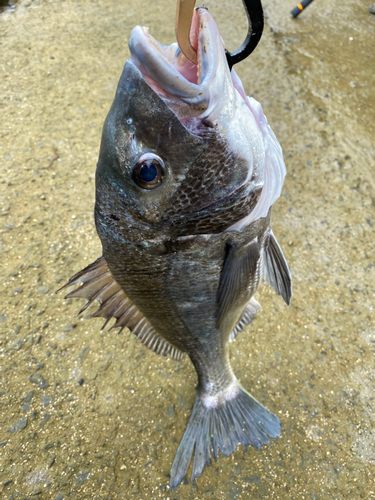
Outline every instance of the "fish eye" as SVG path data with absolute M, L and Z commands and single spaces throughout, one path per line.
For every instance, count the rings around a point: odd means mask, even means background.
M 133 168 L 132 177 L 134 182 L 140 187 L 144 189 L 150 190 L 155 188 L 161 184 L 165 176 L 165 167 L 164 163 L 162 159 L 156 155 L 151 153 L 146 153 L 141 156 L 137 161 Z

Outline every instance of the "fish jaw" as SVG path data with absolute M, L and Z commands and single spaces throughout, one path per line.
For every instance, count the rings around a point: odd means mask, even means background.
M 208 118 L 212 120 L 221 113 L 234 113 L 235 90 L 232 84 L 229 68 L 226 59 L 224 45 L 215 22 L 206 8 L 198 8 L 193 15 L 190 38 L 197 52 L 198 65 L 194 64 L 185 57 L 176 43 L 169 46 L 165 46 L 156 41 L 148 32 L 148 28 L 137 26 L 132 31 L 129 42 L 129 46 L 131 53 L 131 59 L 143 74 L 148 84 L 161 96 L 183 121 L 198 117 L 202 120 Z
M 131 59 L 140 70 L 148 84 L 155 90 L 188 128 L 199 135 L 204 123 L 210 123 L 219 135 L 225 138 L 233 154 L 248 159 L 248 179 L 256 176 L 256 182 L 261 182 L 264 163 L 264 148 L 261 134 L 254 117 L 246 102 L 233 85 L 232 76 L 226 58 L 224 45 L 216 24 L 209 12 L 204 8 L 198 8 L 194 13 L 191 31 L 191 39 L 197 51 L 198 65 L 194 65 L 184 56 L 176 44 L 166 47 L 159 43 L 149 34 L 147 29 L 139 26 L 133 29 L 129 42 Z

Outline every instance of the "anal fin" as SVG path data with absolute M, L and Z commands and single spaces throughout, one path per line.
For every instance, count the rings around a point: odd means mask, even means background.
M 292 297 L 292 280 L 288 265 L 281 249 L 271 229 L 268 245 L 264 253 L 263 273 L 265 281 L 269 283 L 279 295 L 283 298 L 287 305 L 289 305 Z
M 116 321 L 111 328 L 121 328 L 120 333 L 126 326 L 141 342 L 141 343 L 156 353 L 163 355 L 169 355 L 176 360 L 181 360 L 183 356 L 182 352 L 161 337 L 154 329 L 149 321 L 127 296 L 115 279 L 109 270 L 108 265 L 104 257 L 101 257 L 81 271 L 77 273 L 61 288 L 58 291 L 79 283 L 84 283 L 68 294 L 65 298 L 84 298 L 88 300 L 85 306 L 81 309 L 80 313 L 84 311 L 93 301 L 98 300 L 101 304 L 98 310 L 92 314 L 95 317 L 102 317 L 106 319 L 103 329 L 111 319 L 115 317 Z

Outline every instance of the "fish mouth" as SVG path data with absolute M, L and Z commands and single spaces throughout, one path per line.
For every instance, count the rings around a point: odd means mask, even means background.
M 189 132 L 204 139 L 215 137 L 225 142 L 236 167 L 232 170 L 238 173 L 238 165 L 247 165 L 247 172 L 236 188 L 246 185 L 253 190 L 262 187 L 261 195 L 253 211 L 225 230 L 230 231 L 242 231 L 252 222 L 267 215 L 270 208 L 280 195 L 286 171 L 280 145 L 268 124 L 260 104 L 252 98 L 247 97 L 242 84 L 234 69 L 230 70 L 227 61 L 224 44 L 215 21 L 206 8 L 200 7 L 194 11 L 190 33 L 190 43 L 197 53 L 197 65 L 189 61 L 179 48 L 177 43 L 168 46 L 158 43 L 148 32 L 148 28 L 138 26 L 133 29 L 129 41 L 132 62 L 139 70 L 146 83 L 164 102 L 175 114 L 180 121 Z M 157 110 L 153 110 L 153 115 L 157 117 Z
M 137 26 L 132 31 L 129 42 L 131 60 L 139 69 L 148 85 L 154 90 L 175 113 L 182 122 L 186 123 L 193 118 L 207 119 L 219 114 L 218 109 L 223 102 L 229 103 L 234 101 L 234 91 L 232 79 L 226 58 L 224 44 L 218 30 L 216 23 L 206 8 L 200 7 L 194 11 L 190 33 L 190 43 L 197 53 L 197 65 L 188 60 L 176 43 L 166 46 L 156 41 L 148 32 L 148 28 Z M 223 100 L 223 95 L 228 98 Z

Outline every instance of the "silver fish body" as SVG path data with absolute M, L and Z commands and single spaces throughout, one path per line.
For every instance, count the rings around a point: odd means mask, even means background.
M 160 354 L 168 354 L 177 359 L 187 353 L 198 374 L 198 393 L 190 421 L 179 447 L 172 467 L 170 487 L 176 487 L 185 476 L 194 450 L 193 478 L 198 477 L 213 457 L 216 461 L 220 450 L 226 457 L 235 451 L 237 444 L 252 445 L 258 448 L 280 434 L 280 421 L 244 390 L 237 381 L 229 361 L 229 344 L 252 320 L 260 306 L 253 298 L 263 276 L 289 304 L 291 296 L 291 279 L 287 264 L 271 229 L 271 206 L 280 193 L 285 172 L 280 146 L 267 124 L 259 104 L 246 98 L 238 77 L 227 68 L 223 46 L 215 23 L 206 10 L 202 8 L 195 12 L 191 38 L 195 38 L 198 55 L 198 68 L 187 61 L 175 45 L 162 47 L 141 27 L 134 28 L 130 41 L 132 59 L 126 63 L 112 106 L 104 126 L 96 179 L 95 221 L 103 248 L 103 257 L 73 277 L 67 285 L 83 282 L 81 287 L 70 293 L 70 297 L 86 297 L 91 302 L 97 298 L 102 304 L 94 315 L 116 320 L 115 327 L 127 327 L 149 348 Z

